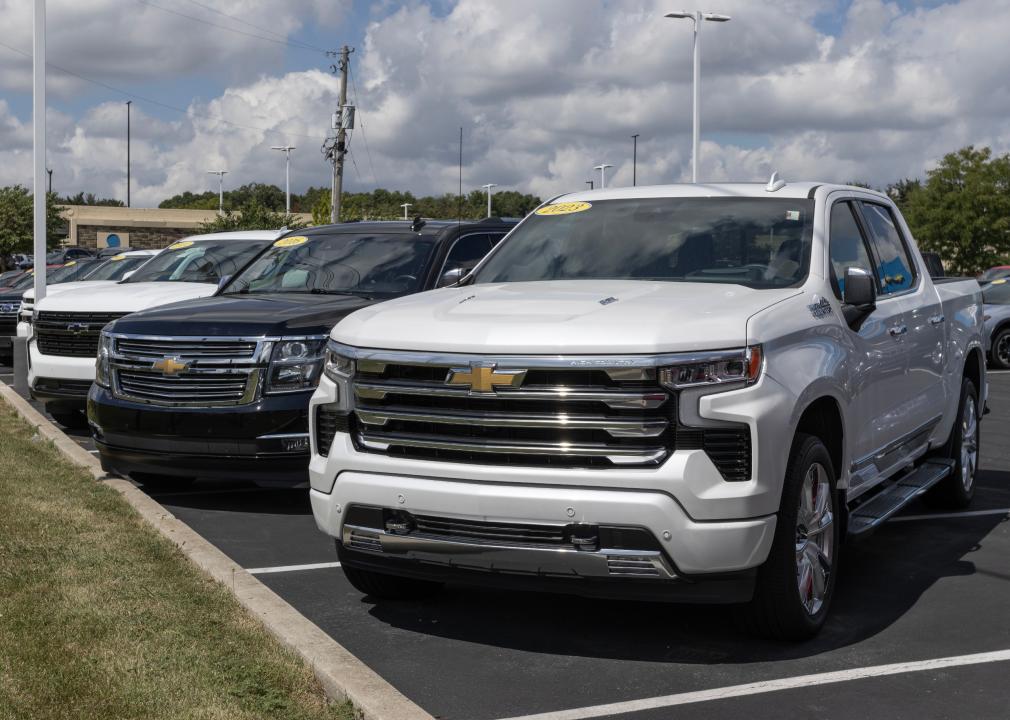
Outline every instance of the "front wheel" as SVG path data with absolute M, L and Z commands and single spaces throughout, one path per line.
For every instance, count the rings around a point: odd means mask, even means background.
M 69 429 L 76 430 L 84 429 L 88 426 L 86 414 L 78 410 L 70 410 L 66 411 L 54 411 L 49 413 L 57 423 Z
M 195 478 L 191 477 L 180 477 L 154 473 L 139 472 L 130 474 L 131 479 L 141 483 L 146 491 L 155 493 L 177 491 L 188 489 L 195 482 Z
M 994 369 L 1010 369 L 1010 327 L 1001 330 L 993 337 L 990 352 L 990 362 Z
M 825 622 L 834 592 L 839 540 L 836 482 L 834 468 L 826 447 L 819 438 L 799 433 L 794 440 L 787 469 L 773 543 L 767 561 L 759 568 L 753 600 L 741 610 L 745 625 L 757 634 L 774 639 L 797 640 L 809 638 L 817 634 Z

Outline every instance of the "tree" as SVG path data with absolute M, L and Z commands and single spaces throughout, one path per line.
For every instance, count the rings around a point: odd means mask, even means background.
M 207 233 L 242 230 L 263 229 L 278 229 L 284 227 L 291 229 L 297 229 L 306 225 L 293 215 L 287 215 L 270 210 L 257 201 L 253 200 L 242 207 L 237 212 L 230 210 L 210 221 L 199 226 L 200 232 Z
M 957 273 L 974 274 L 1010 257 L 1010 156 L 1004 155 L 994 158 L 990 149 L 969 146 L 944 156 L 937 168 L 928 172 L 925 183 L 908 191 L 903 211 L 913 233 L 922 249 L 939 253 L 946 265 Z
M 92 193 L 79 192 L 75 195 L 56 199 L 59 204 L 70 205 L 111 206 L 109 207 L 124 207 L 125 203 L 118 199 L 106 198 L 98 198 Z
M 0 188 L 0 263 L 6 269 L 6 260 L 13 253 L 32 253 L 34 233 L 33 222 L 33 197 L 26 187 L 19 185 Z M 46 211 L 47 243 L 49 248 L 60 246 L 59 236 L 65 224 L 56 202 L 56 196 L 51 193 L 47 195 Z

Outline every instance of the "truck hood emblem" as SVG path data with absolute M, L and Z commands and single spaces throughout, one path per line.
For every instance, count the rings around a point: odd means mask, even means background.
M 67 324 L 67 331 L 76 336 L 82 335 L 88 331 L 89 327 L 88 323 L 75 322 Z
M 189 368 L 189 363 L 183 362 L 178 358 L 174 357 L 166 357 L 155 361 L 152 365 L 152 369 L 160 372 L 166 376 L 172 376 L 185 371 Z
M 446 381 L 446 385 L 463 386 L 468 386 L 471 394 L 493 394 L 496 387 L 518 387 L 523 383 L 527 371 L 523 369 L 498 370 L 495 364 L 481 366 L 472 365 L 468 368 L 453 368 L 449 370 Z

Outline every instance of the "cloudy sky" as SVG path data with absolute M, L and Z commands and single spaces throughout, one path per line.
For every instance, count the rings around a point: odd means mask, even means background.
M 133 205 L 146 207 L 180 191 L 217 189 L 208 169 L 227 168 L 226 186 L 255 182 L 283 183 L 283 157 L 269 146 L 294 144 L 292 189 L 328 184 L 329 168 L 320 152 L 340 87 L 324 51 L 353 45 L 351 99 L 360 109 L 344 186 L 352 191 L 379 186 L 425 193 L 455 191 L 458 127 L 464 126 L 464 185 L 470 189 L 487 182 L 544 196 L 581 188 L 601 161 L 614 165 L 609 184 L 632 183 L 632 133 L 639 133 L 638 183 L 674 182 L 690 178 L 691 23 L 662 18 L 665 12 L 696 7 L 687 0 L 416 0 L 49 0 L 48 166 L 54 169 L 54 190 L 125 198 L 125 104 L 132 98 Z M 920 176 L 944 153 L 970 143 L 1010 150 L 1010 0 L 897 0 L 706 0 L 701 9 L 732 15 L 729 24 L 706 23 L 702 30 L 702 180 L 760 180 L 776 169 L 787 178 L 886 183 L 904 176 Z M 31 183 L 31 63 L 31 0 L 0 0 L 0 184 Z

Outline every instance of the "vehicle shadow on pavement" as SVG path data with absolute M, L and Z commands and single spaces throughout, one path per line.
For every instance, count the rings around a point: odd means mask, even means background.
M 947 520 L 888 523 L 863 542 L 844 546 L 837 593 L 829 621 L 818 637 L 805 643 L 776 643 L 750 638 L 731 621 L 726 607 L 607 601 L 567 596 L 501 592 L 452 587 L 433 600 L 421 603 L 374 603 L 370 597 L 362 601 L 372 604 L 369 613 L 378 620 L 398 628 L 474 643 L 556 655 L 674 663 L 707 664 L 760 662 L 808 657 L 864 641 L 886 629 L 915 607 L 922 595 L 941 579 L 976 574 L 973 557 L 996 527 L 1008 520 L 1003 515 L 990 515 Z M 979 472 L 980 490 L 1010 488 L 1010 472 Z M 950 623 L 965 623 L 964 608 L 944 608 Z
M 252 482 L 228 481 L 197 481 L 191 487 L 174 491 L 149 491 L 141 485 L 141 489 L 148 493 L 152 499 L 166 506 L 236 513 L 289 515 L 302 515 L 311 516 L 312 512 L 307 489 L 275 488 L 257 486 Z

